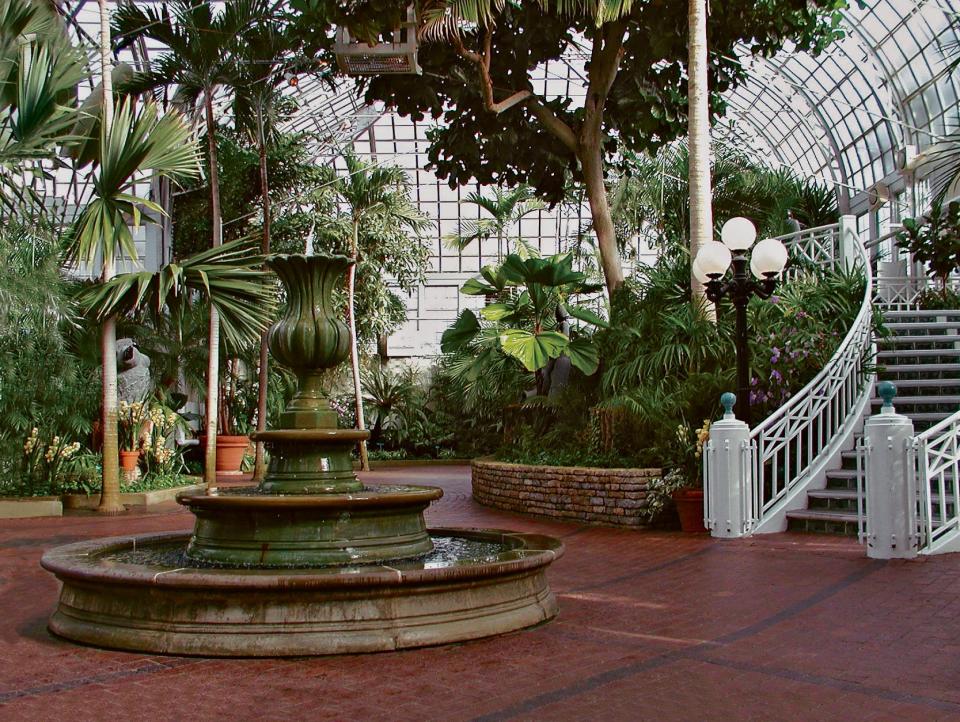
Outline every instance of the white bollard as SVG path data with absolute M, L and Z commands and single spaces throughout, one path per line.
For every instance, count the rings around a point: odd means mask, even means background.
M 737 398 L 731 393 L 721 395 L 721 402 L 725 410 L 723 418 L 711 425 L 704 463 L 705 467 L 706 525 L 714 538 L 738 538 L 748 535 L 752 519 L 751 490 L 747 484 L 748 470 L 745 466 L 745 449 L 749 439 L 750 429 L 746 423 L 735 418 L 732 410 Z
M 864 431 L 867 449 L 865 504 L 866 508 L 866 537 L 868 557 L 877 559 L 910 558 L 917 556 L 917 525 L 915 480 L 909 469 L 908 444 L 915 431 L 911 419 L 897 413 L 892 402 L 896 394 L 895 385 L 889 382 L 882 382 L 876 387 L 884 402 L 879 414 L 872 416 L 865 422 Z

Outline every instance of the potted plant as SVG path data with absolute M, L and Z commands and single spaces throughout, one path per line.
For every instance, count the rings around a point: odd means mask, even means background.
M 928 273 L 939 281 L 939 291 L 944 301 L 938 304 L 936 298 L 929 298 L 934 295 L 927 292 L 921 300 L 933 308 L 952 302 L 954 297 L 949 288 L 951 274 L 960 268 L 960 202 L 952 201 L 944 205 L 942 200 L 936 200 L 932 205 L 931 210 L 920 219 L 907 218 L 903 220 L 903 231 L 897 234 L 897 246 L 911 253 L 914 260 L 924 264 Z
M 682 531 L 686 533 L 704 533 L 708 530 L 704 525 L 704 496 L 702 480 L 702 457 L 703 447 L 709 437 L 710 421 L 706 418 L 701 427 L 695 430 L 683 423 L 678 425 L 676 431 L 676 452 L 672 469 L 664 479 L 664 490 L 669 492 L 676 506 Z
M 148 415 L 148 405 L 142 401 L 132 402 L 121 401 L 118 406 L 120 467 L 128 477 L 134 474 L 137 470 L 140 456 L 140 440 Z
M 242 376 L 240 358 L 235 357 L 228 360 L 220 376 L 221 382 L 218 397 L 218 418 L 216 444 L 216 472 L 221 473 L 240 473 L 245 454 L 250 445 L 250 434 L 255 428 L 255 419 L 257 396 L 255 385 Z M 201 447 L 205 446 L 206 435 L 200 435 Z

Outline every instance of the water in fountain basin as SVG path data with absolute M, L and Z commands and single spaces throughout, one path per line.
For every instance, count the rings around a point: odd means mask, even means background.
M 488 563 L 496 561 L 501 554 L 514 550 L 516 545 L 509 543 L 473 540 L 467 537 L 432 535 L 434 549 L 429 553 L 416 557 L 384 562 L 380 565 L 373 564 L 348 567 L 351 573 L 367 568 L 372 569 L 385 565 L 406 570 L 442 568 L 474 563 Z M 261 568 L 254 565 L 228 566 L 196 561 L 187 557 L 185 544 L 178 542 L 108 552 L 101 557 L 101 561 L 148 566 L 166 569 L 199 568 L 228 569 L 250 569 Z M 347 569 L 333 566 L 324 569 Z M 283 567 L 294 569 L 311 567 Z

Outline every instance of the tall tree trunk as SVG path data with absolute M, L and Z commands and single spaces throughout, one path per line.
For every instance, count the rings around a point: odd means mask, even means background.
M 713 229 L 710 157 L 710 126 L 708 102 L 707 71 L 708 56 L 707 39 L 707 15 L 706 0 L 688 0 L 688 139 L 688 180 L 690 219 L 690 247 L 691 259 L 695 258 L 701 247 L 712 238 Z M 692 302 L 707 304 L 704 286 L 691 274 Z
M 216 455 L 217 417 L 219 390 L 219 349 L 220 343 L 219 318 L 217 309 L 211 304 L 209 326 L 206 413 L 205 431 L 206 435 L 206 445 L 204 459 L 204 480 L 208 486 L 216 486 Z M 222 223 L 220 205 L 218 165 L 214 120 L 212 102 L 212 89 L 207 88 L 204 93 L 205 114 L 207 131 L 210 172 L 212 231 L 212 246 L 217 247 L 222 244 Z
M 103 443 L 102 485 L 98 511 L 111 514 L 125 511 L 120 499 L 117 379 L 116 329 L 116 316 L 111 316 L 104 321 L 101 332 L 102 374 L 102 403 Z M 111 128 L 113 112 L 112 64 L 110 54 L 110 19 L 105 0 L 99 0 L 100 26 L 100 48 L 103 96 L 102 115 L 102 136 L 107 137 Z M 104 284 L 114 276 L 114 260 L 113 249 L 104 247 L 102 263 L 102 279 Z
M 263 235 L 261 245 L 261 250 L 264 255 L 270 253 L 271 231 L 271 213 L 268 182 L 267 151 L 261 129 L 259 146 L 260 168 L 261 199 L 263 215 Z M 268 332 L 264 331 L 261 337 L 259 355 L 258 388 L 257 415 L 257 431 L 264 431 L 266 427 L 267 403 L 267 395 L 269 378 L 268 371 L 268 347 L 267 342 Z M 260 482 L 264 478 L 266 471 L 264 448 L 263 442 L 257 441 L 256 446 L 253 481 Z
M 624 279 L 612 216 L 607 199 L 600 139 L 596 138 L 596 144 L 591 147 L 582 147 L 579 155 L 586 190 L 605 279 L 610 295 L 623 284 Z
M 358 246 L 359 220 L 354 217 L 351 250 L 351 257 L 354 262 L 350 267 L 348 273 L 348 318 L 350 334 L 351 354 L 351 364 L 355 401 L 356 422 L 359 430 L 365 430 L 365 424 L 362 401 L 362 392 L 359 363 L 358 341 L 356 328 L 355 307 L 355 288 L 356 262 L 358 258 Z M 366 440 L 360 440 L 359 451 L 362 471 L 370 471 Z

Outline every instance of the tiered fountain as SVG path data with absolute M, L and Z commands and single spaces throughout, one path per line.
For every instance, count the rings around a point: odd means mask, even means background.
M 48 625 L 52 632 L 72 640 L 102 646 L 173 654 L 271 656 L 380 651 L 466 640 L 515 630 L 553 618 L 558 610 L 546 579 L 545 568 L 564 551 L 561 542 L 549 537 L 496 530 L 427 529 L 422 512 L 443 493 L 439 488 L 421 486 L 364 486 L 352 471 L 351 450 L 367 433 L 339 428 L 321 383 L 321 371 L 340 365 L 349 353 L 349 331 L 331 310 L 331 293 L 351 263 L 345 256 L 271 256 L 267 262 L 286 286 L 288 305 L 285 315 L 269 332 L 271 354 L 298 374 L 299 390 L 281 417 L 280 428 L 255 435 L 270 451 L 270 468 L 260 486 L 177 497 L 197 517 L 193 534 L 169 533 L 81 542 L 46 552 L 41 564 L 63 582 L 59 604 Z

